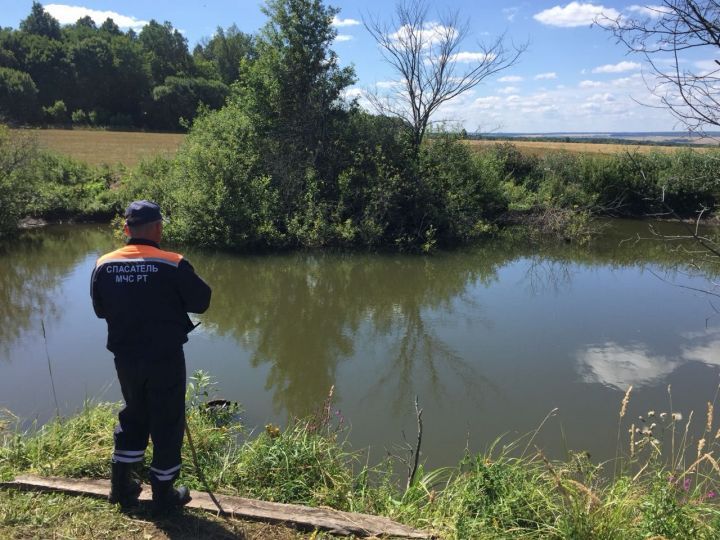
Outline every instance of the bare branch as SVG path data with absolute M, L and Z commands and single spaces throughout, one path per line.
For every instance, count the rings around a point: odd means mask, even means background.
M 716 0 L 664 0 L 661 6 L 649 8 L 653 14 L 643 19 L 632 18 L 622 15 L 615 18 L 601 17 L 596 23 L 613 34 L 617 41 L 626 47 L 629 53 L 643 56 L 651 70 L 654 80 L 647 87 L 660 101 L 663 107 L 669 110 L 689 131 L 701 133 L 709 126 L 720 126 L 720 61 L 714 60 L 719 68 L 694 70 L 684 66 L 681 53 L 690 49 L 704 48 L 717 55 L 720 51 L 720 3 Z M 670 65 L 663 64 L 664 60 L 670 60 Z M 670 55 L 669 59 L 665 57 L 666 52 Z
M 441 105 L 472 89 L 486 78 L 514 65 L 528 46 L 525 44 L 506 49 L 504 34 L 488 45 L 479 42 L 477 51 L 463 51 L 462 47 L 469 34 L 469 22 L 461 20 L 459 12 L 448 12 L 434 20 L 428 19 L 428 8 L 425 0 L 400 0 L 396 7 L 395 17 L 388 23 L 368 16 L 363 18 L 365 27 L 379 45 L 384 60 L 391 66 L 398 76 L 399 87 L 382 95 L 378 92 L 369 99 L 378 112 L 402 118 L 412 131 L 414 145 L 418 149 L 430 124 L 433 115 Z

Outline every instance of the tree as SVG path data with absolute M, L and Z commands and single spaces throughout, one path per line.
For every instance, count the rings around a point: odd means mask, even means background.
M 113 35 L 121 35 L 122 33 L 120 29 L 113 19 L 108 17 L 102 24 L 99 29 L 101 31 Z
M 695 70 L 682 56 L 692 49 L 701 49 L 713 55 L 720 53 L 720 2 L 713 0 L 664 0 L 658 5 L 647 6 L 639 13 L 645 13 L 644 17 L 630 17 L 623 15 L 616 18 L 603 17 L 597 21 L 598 25 L 612 33 L 620 44 L 624 45 L 630 53 L 643 56 L 650 66 L 653 78 L 647 82 L 650 90 L 671 113 L 690 131 L 702 133 L 707 126 L 720 126 L 720 60 L 715 59 L 713 64 Z
M 161 24 L 152 19 L 141 31 L 138 38 L 148 57 L 153 86 L 162 85 L 168 76 L 190 75 L 192 59 L 188 51 L 186 38 L 168 22 Z
M 26 73 L 13 69 L 0 67 L 0 119 L 9 119 L 22 122 L 33 120 L 37 115 L 37 88 L 31 77 Z
M 309 174 L 313 175 L 323 158 L 323 150 L 329 142 L 333 121 L 343 110 L 340 101 L 342 91 L 354 81 L 354 71 L 351 67 L 339 68 L 337 54 L 330 47 L 337 34 L 331 22 L 339 10 L 323 5 L 322 0 L 270 0 L 263 9 L 269 19 L 256 41 L 257 60 L 243 62 L 239 80 L 235 87 L 238 99 L 251 118 L 264 142 L 264 162 L 280 192 L 284 208 L 289 209 L 298 204 L 298 195 L 303 192 Z
M 418 150 L 430 123 L 431 118 L 440 106 L 473 88 L 486 78 L 513 65 L 525 49 L 526 45 L 514 46 L 509 50 L 505 48 L 503 35 L 488 45 L 480 43 L 478 52 L 464 52 L 461 48 L 469 32 L 469 24 L 460 20 L 459 12 L 449 12 L 432 21 L 428 17 L 428 7 L 424 0 L 400 0 L 396 7 L 395 17 L 388 23 L 372 18 L 364 18 L 364 25 L 379 45 L 384 58 L 399 76 L 398 88 L 395 92 L 384 95 L 374 94 L 369 97 L 380 113 L 398 116 L 406 122 L 411 131 L 414 148 Z M 467 67 L 460 69 L 460 63 L 467 63 Z
M 61 32 L 59 22 L 44 10 L 43 6 L 37 2 L 33 2 L 30 15 L 20 23 L 20 29 L 25 32 L 42 36 L 57 40 L 61 39 Z
M 190 122 L 196 115 L 198 107 L 201 103 L 212 109 L 221 108 L 229 92 L 229 88 L 221 81 L 196 78 L 170 76 L 166 78 L 164 84 L 154 88 L 152 93 L 155 105 L 151 112 L 151 122 L 158 127 L 176 129 L 180 128 L 180 118 Z
M 228 85 L 237 80 L 239 75 L 240 63 L 243 59 L 251 57 L 254 49 L 253 39 L 251 35 L 241 32 L 236 25 L 232 25 L 226 30 L 218 27 L 214 36 L 206 42 L 197 46 L 194 52 L 195 57 L 211 62 L 216 66 L 217 72 L 223 82 Z

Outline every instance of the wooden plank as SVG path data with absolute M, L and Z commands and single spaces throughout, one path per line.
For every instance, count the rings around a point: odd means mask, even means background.
M 216 495 L 226 514 L 232 517 L 248 520 L 287 525 L 304 530 L 324 530 L 336 535 L 366 537 L 391 537 L 421 539 L 435 538 L 432 534 L 403 525 L 384 517 L 348 512 L 343 512 L 327 508 L 317 508 L 291 504 L 276 503 L 225 495 Z M 79 479 L 20 475 L 13 481 L 0 484 L 4 487 L 33 490 L 62 492 L 62 493 L 106 498 L 110 488 L 110 480 L 98 479 Z M 186 506 L 216 513 L 217 508 L 205 492 L 191 491 L 192 501 Z M 141 502 L 151 500 L 151 486 L 144 485 L 140 498 Z

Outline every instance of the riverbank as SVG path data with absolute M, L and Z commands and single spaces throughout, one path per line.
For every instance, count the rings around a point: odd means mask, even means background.
M 717 503 L 720 480 L 720 467 L 714 457 L 720 446 L 711 406 L 700 423 L 706 423 L 701 439 L 692 441 L 687 431 L 694 415 L 670 411 L 649 411 L 640 419 L 631 419 L 627 414 L 630 390 L 619 405 L 617 460 L 595 464 L 586 452 L 569 452 L 565 461 L 549 460 L 535 444 L 545 420 L 536 430 L 516 440 L 498 439 L 485 453 L 468 452 L 457 466 L 434 470 L 419 468 L 406 490 L 407 448 L 378 464 L 367 463 L 364 451 L 350 448 L 329 400 L 313 416 L 281 427 L 269 425 L 262 432 L 248 433 L 239 422 L 236 410 L 209 408 L 199 403 L 207 388 L 195 386 L 187 419 L 210 487 L 218 492 L 266 500 L 318 506 L 380 515 L 437 533 L 441 538 L 647 538 L 655 535 L 668 538 L 716 538 L 720 532 L 720 507 Z M 7 480 L 21 473 L 71 477 L 107 478 L 117 404 L 87 404 L 74 416 L 55 419 L 39 429 L 22 432 L 8 413 L 3 417 L 0 452 L 0 479 Z M 161 534 L 164 526 L 207 531 L 209 537 L 236 534 L 235 525 L 192 513 L 173 525 L 150 525 L 143 514 L 129 518 L 103 502 L 59 496 L 3 491 L 0 500 L 0 534 L 12 538 L 46 534 L 48 525 L 65 536 L 117 538 Z M 180 481 L 195 489 L 202 489 L 187 448 L 183 448 L 185 465 Z
M 180 145 L 174 158 L 157 156 L 140 161 L 137 165 L 93 165 L 44 150 L 36 135 L 0 128 L 0 238 L 12 236 L 23 222 L 108 221 L 121 213 L 130 200 L 142 198 L 157 200 L 172 218 L 165 230 L 166 238 L 182 244 L 236 251 L 281 251 L 297 249 L 358 249 L 427 252 L 474 243 L 519 220 L 541 236 L 583 242 L 593 235 L 592 219 L 597 216 L 624 217 L 663 216 L 694 217 L 701 208 L 705 218 L 711 215 L 718 195 L 716 173 L 717 151 L 684 149 L 669 153 L 628 151 L 607 156 L 552 151 L 537 157 L 510 143 L 495 144 L 477 150 L 450 136 L 436 136 L 414 154 L 407 151 L 402 130 L 380 118 L 359 116 L 357 120 L 376 140 L 344 141 L 353 158 L 341 163 L 333 161 L 323 173 L 307 169 L 291 182 L 297 194 L 282 180 L 290 171 L 258 168 L 258 156 L 242 153 L 253 140 L 241 112 L 229 110 L 199 119 Z M 129 142 L 116 142 L 120 154 Z

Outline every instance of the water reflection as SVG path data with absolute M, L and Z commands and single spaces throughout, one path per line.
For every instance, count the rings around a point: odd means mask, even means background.
M 677 354 L 670 356 L 651 352 L 648 344 L 636 343 L 626 345 L 610 342 L 600 345 L 589 346 L 577 354 L 578 370 L 584 382 L 599 383 L 622 390 L 631 385 L 638 387 L 653 384 L 668 376 L 680 366 L 688 362 L 700 362 L 710 366 L 720 366 L 720 330 L 716 328 L 698 332 L 687 332 L 682 334 L 681 339 L 684 339 Z
M 660 355 L 653 355 L 644 344 L 633 344 L 625 346 L 616 343 L 611 342 L 601 345 L 589 347 L 578 354 L 579 371 L 584 382 L 599 383 L 625 391 L 631 385 L 637 387 L 652 383 L 671 373 L 676 369 L 680 362 Z
M 63 278 L 77 266 L 79 262 L 89 255 L 113 244 L 105 227 L 82 227 L 60 226 L 45 230 L 27 231 L 11 245 L 0 246 L 0 259 L 2 263 L 0 270 L 0 359 L 11 360 L 8 355 L 11 346 L 23 333 L 32 329 L 34 333 L 40 333 L 40 320 L 44 319 L 46 324 L 58 319 L 63 313 L 61 287 Z
M 441 258 L 327 255 L 237 259 L 220 253 L 197 265 L 201 274 L 211 276 L 215 293 L 212 306 L 204 320 L 221 335 L 230 335 L 252 350 L 252 366 L 271 365 L 264 387 L 272 392 L 275 409 L 302 416 L 314 409 L 336 382 L 338 364 L 353 356 L 359 331 L 367 331 L 376 338 L 391 336 L 397 345 L 385 367 L 385 374 L 379 374 L 376 391 L 390 384 L 399 403 L 412 394 L 414 376 L 427 376 L 434 391 L 442 390 L 442 374 L 448 367 L 466 381 L 471 368 L 453 350 L 453 346 L 432 333 L 426 320 L 431 312 L 449 312 L 453 301 L 462 296 L 469 282 L 490 283 L 497 267 L 507 261 L 508 253 L 479 251 L 472 256 L 449 256 Z
M 451 439 L 456 449 L 462 447 L 468 430 L 477 435 L 477 448 L 510 428 L 522 432 L 536 428 L 537 414 L 558 407 L 577 416 L 578 432 L 588 428 L 580 421 L 592 417 L 599 434 L 603 428 L 597 412 L 611 406 L 614 423 L 617 395 L 631 384 L 651 392 L 669 380 L 694 384 L 706 366 L 720 366 L 720 328 L 697 331 L 705 325 L 707 303 L 686 290 L 672 287 L 646 272 L 647 268 L 687 284 L 704 284 L 684 274 L 686 260 L 656 243 L 620 243 L 645 225 L 620 223 L 589 248 L 563 244 L 529 245 L 524 238 L 498 240 L 476 248 L 431 256 L 312 254 L 249 256 L 187 251 L 187 256 L 214 288 L 212 305 L 190 343 L 189 361 L 217 376 L 224 397 L 240 400 L 260 423 L 312 412 L 335 384 L 337 400 L 361 445 L 396 440 L 402 424 L 412 428 L 412 400 L 417 393 L 426 412 L 428 455 L 441 455 Z M 79 406 L 85 396 L 98 397 L 104 384 L 114 379 L 110 355 L 104 350 L 105 326 L 93 316 L 88 296 L 88 280 L 95 257 L 116 244 L 105 227 L 76 227 L 39 230 L 0 255 L 0 405 L 35 414 L 35 405 L 22 409 L 29 396 L 53 410 L 39 321 L 43 317 L 51 328 L 49 343 L 61 400 L 74 399 L 66 410 Z M 569 431 L 576 420 L 564 418 Z

